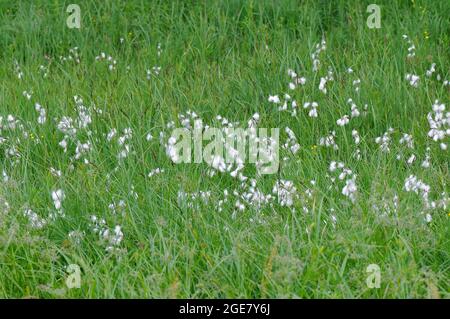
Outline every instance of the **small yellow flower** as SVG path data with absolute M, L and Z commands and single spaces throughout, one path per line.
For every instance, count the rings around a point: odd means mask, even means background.
M 430 35 L 428 31 L 425 31 L 423 32 L 424 36 L 425 39 L 429 39 Z

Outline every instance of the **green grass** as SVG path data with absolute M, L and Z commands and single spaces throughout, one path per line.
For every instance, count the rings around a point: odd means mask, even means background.
M 0 1 L 0 111 L 1 121 L 0 167 L 10 178 L 0 182 L 0 297 L 9 298 L 213 298 L 217 297 L 254 298 L 448 298 L 450 294 L 450 206 L 427 210 L 434 220 L 426 223 L 422 196 L 404 190 L 406 177 L 413 174 L 430 186 L 429 200 L 441 200 L 449 189 L 449 153 L 428 137 L 427 114 L 437 98 L 449 108 L 449 86 L 443 86 L 443 79 L 450 80 L 450 3 L 446 1 L 377 1 L 381 8 L 381 29 L 369 29 L 366 25 L 368 1 L 76 1 L 82 10 L 81 30 L 66 27 L 66 6 L 75 1 Z M 179 127 L 177 115 L 191 109 L 213 126 L 217 114 L 244 125 L 255 112 L 261 115 L 260 127 L 280 128 L 282 144 L 286 137 L 284 127 L 292 128 L 302 149 L 294 155 L 282 150 L 279 158 L 288 157 L 277 174 L 258 177 L 258 188 L 269 194 L 277 178 L 292 181 L 300 194 L 290 209 L 275 202 L 259 211 L 248 205 L 245 211 L 233 214 L 235 199 L 225 204 L 221 212 L 215 207 L 224 190 L 238 189 L 240 182 L 224 173 L 209 177 L 207 164 L 172 164 L 159 142 L 159 134 L 171 120 Z M 102 114 L 92 112 L 92 123 L 76 135 L 83 142 L 90 141 L 93 149 L 84 156 L 90 163 L 72 159 L 76 146 L 70 142 L 66 154 L 58 144 L 65 135 L 56 127 L 63 116 L 77 117 L 73 95 L 82 96 L 85 106 L 101 108 Z M 268 102 L 268 95 L 288 93 L 288 68 L 307 78 L 306 85 L 289 92 L 300 106 L 297 118 Z M 341 194 L 342 181 L 331 187 L 328 168 L 331 161 L 341 161 L 356 174 L 357 198 L 354 203 Z M 111 253 L 90 227 L 90 215 L 105 219 L 109 228 L 121 225 L 124 238 Z M 120 136 L 125 128 L 133 129 L 128 158 L 118 162 L 118 142 L 106 142 L 106 134 L 114 127 Z M 193 208 L 176 200 L 179 190 L 187 192 L 211 191 L 209 202 L 196 201 Z M 367 115 L 352 119 L 346 127 L 336 126 L 336 120 L 350 112 L 349 97 L 361 108 L 367 103 Z M 81 269 L 81 289 L 66 289 L 67 265 L 78 264 Z M 65 216 L 50 220 L 48 216 L 55 211 L 50 193 L 63 188 Z M 368 289 L 366 268 L 370 263 L 381 266 L 381 288 Z M 311 53 L 324 36 L 328 48 L 320 54 L 321 67 L 317 73 L 312 71 Z M 49 222 L 41 229 L 32 228 L 23 213 L 27 207 Z M 392 127 L 391 152 L 384 154 L 374 140 Z M 319 139 L 335 129 L 339 151 L 319 145 Z M 310 118 L 302 106 L 305 101 L 318 101 L 319 118 Z M 117 60 L 116 69 L 110 72 L 106 63 L 94 61 L 102 51 Z M 398 195 L 398 209 L 383 216 L 373 205 L 392 204 Z M 327 83 L 328 94 L 318 91 L 319 81 L 332 68 L 334 80 Z M 361 135 L 361 160 L 353 158 L 356 147 L 351 134 L 353 128 Z M 80 63 L 59 60 L 74 47 L 79 47 Z M 406 33 L 417 48 L 415 58 L 406 58 L 408 43 L 401 37 Z M 414 149 L 408 149 L 398 141 L 404 132 L 414 137 Z M 420 86 L 415 89 L 404 79 L 407 72 L 420 75 Z M 39 126 L 35 102 L 46 108 L 47 121 Z M 124 200 L 124 211 L 113 214 L 107 205 Z M 146 70 L 161 65 L 161 73 L 147 81 Z M 19 121 L 15 129 L 7 129 L 8 113 Z M 430 168 L 420 167 L 430 146 Z M 430 79 L 424 75 L 434 61 L 437 70 Z M 254 167 L 247 163 L 244 173 L 256 178 Z M 79 243 L 68 235 L 73 230 L 83 234 Z M 360 93 L 356 93 L 351 81 L 361 78 Z M 159 166 L 165 172 L 148 178 L 148 173 Z M 24 77 L 18 80 L 13 61 L 19 65 Z M 417 160 L 411 165 L 405 163 L 410 154 L 416 154 Z M 59 178 L 50 173 L 51 166 L 63 173 Z M 6 155 L 13 146 L 20 157 Z M 22 91 L 33 92 L 30 101 L 23 96 Z M 49 72 L 45 78 L 39 68 L 42 64 Z M 145 139 L 149 131 L 155 138 L 150 142 Z M 313 192 L 311 198 L 304 195 L 308 188 Z M 158 57 L 158 42 L 163 50 Z

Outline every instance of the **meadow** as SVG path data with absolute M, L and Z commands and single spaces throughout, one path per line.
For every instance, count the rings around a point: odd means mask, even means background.
M 188 1 L 86 1 L 20 1 L 0 0 L 0 298 L 450 298 L 450 204 L 449 193 L 450 79 L 450 1 L 381 1 L 270 0 Z M 248 127 L 279 128 L 279 166 L 275 174 L 260 174 L 256 164 L 222 165 L 221 159 L 208 163 L 174 163 L 170 150 L 172 130 L 181 127 L 190 132 L 200 118 L 204 125 L 220 128 Z M 80 28 L 69 28 L 67 6 L 76 2 L 80 9 Z M 380 7 L 380 28 L 369 28 L 367 6 L 374 3 Z

